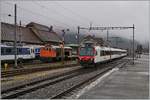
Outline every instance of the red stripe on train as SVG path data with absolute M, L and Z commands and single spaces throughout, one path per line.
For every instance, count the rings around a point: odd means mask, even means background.
M 93 59 L 94 59 L 94 56 L 79 56 L 79 60 L 86 61 Z

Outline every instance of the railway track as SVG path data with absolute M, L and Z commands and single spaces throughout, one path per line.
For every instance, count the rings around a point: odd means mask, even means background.
M 9 77 L 19 75 L 30 73 L 41 71 L 44 71 L 52 69 L 60 68 L 74 66 L 79 65 L 77 63 L 75 64 L 70 64 L 64 63 L 64 65 L 58 65 L 54 67 L 50 67 L 50 63 L 42 63 L 40 64 L 34 64 L 36 65 L 29 67 L 29 65 L 27 69 L 27 67 L 25 68 L 16 69 L 12 70 L 4 71 L 1 72 L 1 76 L 2 78 L 5 77 Z M 51 63 L 51 65 L 53 64 L 55 63 Z M 41 67 L 36 67 L 39 66 Z
M 13 98 L 14 98 L 18 96 L 19 95 L 27 93 L 25 92 L 30 92 L 43 87 L 47 85 L 49 83 L 53 84 L 62 80 L 67 79 L 67 77 L 69 78 L 70 76 L 70 78 L 74 76 L 76 72 L 77 72 L 81 69 L 77 69 L 77 70 L 70 71 L 65 73 L 54 75 L 56 76 L 49 76 L 45 78 L 41 79 L 37 80 L 39 79 L 29 82 L 28 82 L 24 84 L 20 84 L 17 86 L 11 87 L 7 89 L 3 89 L 1 92 L 2 96 L 3 99 L 8 98 L 6 99 Z
M 57 98 L 61 98 L 68 93 L 79 87 L 88 82 L 94 79 L 107 72 L 107 71 L 120 64 L 124 64 L 128 61 L 124 61 L 120 60 L 121 61 L 115 61 L 110 63 L 106 65 L 102 65 L 101 68 L 83 68 L 70 72 L 63 74 L 57 75 L 53 77 L 51 77 L 41 80 L 36 81 L 22 85 L 11 88 L 4 90 L 2 90 L 1 95 L 2 95 L 2 99 L 19 98 L 25 98 L 24 95 L 29 94 L 27 93 L 31 94 L 31 92 L 38 91 L 40 89 L 44 89 L 50 86 L 50 89 L 47 90 L 53 89 L 58 91 L 57 92 L 52 90 L 50 91 L 53 93 L 50 93 L 48 98 L 53 98 L 51 99 Z M 60 85 L 64 85 L 65 82 L 70 84 L 68 81 L 75 81 L 76 79 L 76 82 L 72 82 L 74 83 L 70 85 L 72 86 L 67 86 L 63 88 L 60 87 L 64 87 Z
M 97 79 L 99 77 L 107 72 L 113 68 L 115 66 L 111 67 L 108 67 L 103 69 L 98 73 L 82 81 L 77 84 L 76 84 L 73 86 L 55 95 L 50 98 L 53 99 L 59 99 L 66 98 L 66 95 L 67 97 L 69 93 L 69 96 L 71 92 L 79 89 L 78 88 L 80 89 L 81 86 L 85 84 L 90 83 Z M 118 63 L 114 66 L 120 65 L 118 64 L 123 64 L 119 67 L 121 67 L 127 63 L 128 62 L 121 63 L 123 62 L 119 63 Z

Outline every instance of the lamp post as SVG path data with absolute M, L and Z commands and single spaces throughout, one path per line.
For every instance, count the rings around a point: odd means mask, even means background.
M 133 65 L 134 63 L 134 58 L 135 54 L 134 45 L 134 33 L 135 27 L 133 23 Z
M 15 3 L 14 8 L 14 23 L 15 27 L 14 32 L 14 54 L 15 64 L 14 68 L 17 68 L 17 5 Z M 10 17 L 13 15 L 9 14 L 7 15 Z
M 65 41 L 65 37 L 66 31 L 69 31 L 69 29 L 65 29 L 67 30 L 63 29 L 62 32 L 63 33 L 62 36 L 63 38 L 61 48 L 61 60 L 64 65 L 64 49 Z
M 15 29 L 14 40 L 14 44 L 15 56 L 15 67 L 17 67 L 17 46 L 16 41 L 17 43 L 16 39 L 17 31 L 17 5 L 15 3 L 15 7 L 14 11 L 15 15 L 14 19 L 15 25 Z

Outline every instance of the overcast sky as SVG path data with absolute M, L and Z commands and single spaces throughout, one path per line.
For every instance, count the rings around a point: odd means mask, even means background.
M 30 1 L 11 1 L 5 0 L 7 1 L 2 0 L 4 1 L 1 1 L 1 9 L 0 16 L 1 14 L 1 19 L 3 22 L 12 23 L 14 22 L 14 17 L 13 19 L 14 13 L 14 5 L 12 4 L 16 3 L 17 5 L 17 12 L 18 10 L 17 16 L 18 24 L 20 19 L 21 20 L 23 25 L 25 25 L 30 22 L 35 22 L 46 25 L 48 26 L 53 25 L 56 30 L 66 29 L 68 28 L 72 31 L 77 32 L 77 27 L 78 25 L 84 27 L 89 27 L 90 23 L 92 23 L 92 26 L 132 26 L 134 23 L 136 28 L 135 33 L 135 37 L 137 41 L 144 42 L 148 40 L 149 40 L 149 5 L 149 1 L 36 1 L 38 2 Z M 119 30 L 109 31 L 110 35 L 116 35 L 120 36 L 120 35 L 127 38 L 132 38 L 132 30 L 130 29 L 128 30 Z M 81 31 L 81 33 L 92 34 L 99 35 L 99 36 L 103 35 L 107 32 L 105 31 Z M 12 17 L 8 17 L 8 13 L 12 15 Z

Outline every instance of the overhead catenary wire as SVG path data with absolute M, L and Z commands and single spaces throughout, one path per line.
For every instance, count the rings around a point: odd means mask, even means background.
M 89 23 L 90 22 L 91 22 L 93 21 L 88 18 L 84 16 L 82 16 L 76 12 L 71 10 L 72 9 L 69 9 L 65 7 L 59 3 L 55 1 L 53 2 L 67 11 L 75 15 L 79 18 L 80 16 L 81 20 L 84 20 Z
M 51 18 L 47 17 L 49 16 L 45 16 L 39 13 L 31 11 L 31 10 L 23 8 L 23 7 L 18 6 L 19 9 L 20 7 L 19 11 L 20 9 L 24 10 L 23 13 L 25 11 L 32 14 L 33 15 L 35 14 L 41 17 L 43 16 L 44 17 L 47 19 L 53 19 Z M 7 4 L 13 6 L 15 4 L 7 2 L 4 4 Z M 35 17 L 39 19 L 39 17 L 34 16 Z M 47 21 L 43 18 L 45 21 L 45 22 L 49 22 Z M 66 25 L 66 23 L 65 25 L 70 27 L 70 25 Z M 76 26 L 73 26 L 74 29 Z M 61 22 L 57 21 L 59 23 Z M 60 23 L 62 24 L 64 24 L 64 23 Z M 58 26 L 61 27 L 63 26 Z M 23 20 L 25 20 L 24 18 Z M 30 18 L 29 20 L 31 20 Z M 55 21 L 56 21 L 57 20 L 55 20 Z M 58 28 L 57 27 L 57 29 L 58 29 Z M 53 21 L 54 21 L 54 20 L 53 20 Z
M 44 17 L 42 21 L 43 23 L 44 23 L 44 25 L 47 24 L 49 27 L 50 25 L 55 26 L 54 29 L 56 29 L 59 30 L 61 32 L 62 29 L 64 29 L 64 26 L 63 25 L 62 26 L 55 24 L 52 25 L 52 23 L 49 23 L 49 21 L 46 20 Z M 29 22 L 32 22 L 33 20 L 32 21 L 30 17 L 26 17 L 26 18 L 24 17 L 25 14 L 22 14 L 23 16 L 21 16 L 21 14 L 19 14 L 19 16 L 17 16 L 19 19 L 18 21 L 20 21 L 21 19 L 22 23 L 25 23 L 26 22 L 27 25 Z M 6 17 L 8 17 L 8 16 L 10 13 L 4 13 L 2 14 L 4 17 L 3 18 L 6 19 Z M 25 10 L 27 13 L 32 13 L 32 15 L 33 15 L 32 11 L 29 11 L 22 8 L 17 10 Z M 13 6 L 13 4 L 12 3 L 4 3 L 8 5 L 10 5 Z M 39 17 L 36 16 L 32 16 L 35 17 L 35 19 L 39 19 Z M 12 13 L 11 16 L 9 16 L 9 17 L 14 17 L 14 15 Z M 41 23 L 41 20 L 39 21 L 37 20 L 36 22 L 38 21 L 38 23 L 43 24 Z M 24 11 L 20 11 L 20 12 L 24 13 Z M 5 21 L 2 21 L 8 23 L 6 20 Z M 38 13 L 36 13 L 39 16 L 39 14 Z M 24 26 L 27 26 L 24 24 Z M 10 19 L 9 20 L 10 20 Z M 44 21 L 44 22 L 43 22 Z M 10 22 L 9 22 L 10 23 Z
M 46 16 L 42 14 L 35 12 L 32 11 L 28 9 L 22 8 L 24 7 L 16 6 L 19 8 L 25 11 L 29 12 L 33 14 L 34 12 L 34 14 L 42 16 L 48 19 L 51 19 L 53 21 L 66 26 L 70 27 L 71 26 L 67 24 L 59 21 L 55 19 L 48 16 Z M 15 4 L 7 2 L 5 4 L 13 5 Z
M 51 11 L 54 11 L 54 13 L 53 14 L 56 14 L 56 13 L 61 15 L 61 17 L 64 17 L 65 19 L 68 20 L 68 18 L 71 19 L 72 21 L 75 21 L 75 22 L 77 21 L 81 23 L 81 20 L 80 21 L 76 19 L 73 19 L 73 18 L 66 16 L 65 15 L 51 8 L 49 8 L 47 6 L 45 6 L 38 3 L 38 2 L 34 2 L 32 1 L 33 3 L 36 4 L 37 6 L 40 6 L 42 9 L 46 9 L 47 11 L 50 11 L 51 10 Z M 85 24 L 85 22 L 81 24 Z M 77 16 L 76 18 L 78 18 Z M 82 21 L 84 21 L 82 20 Z M 87 21 L 86 21 L 87 22 Z

